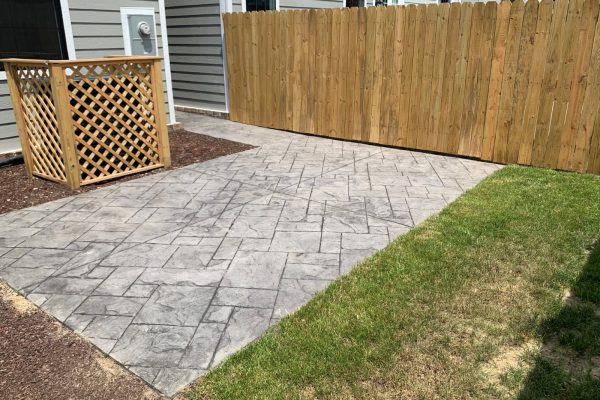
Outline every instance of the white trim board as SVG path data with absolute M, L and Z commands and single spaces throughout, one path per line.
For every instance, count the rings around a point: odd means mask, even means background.
M 69 0 L 60 0 L 60 4 L 62 16 L 63 26 L 68 55 L 69 59 L 76 59 L 76 53 L 72 28 L 71 16 L 70 15 Z
M 223 74 L 224 81 L 225 101 L 225 112 L 229 113 L 229 95 L 228 91 L 227 66 L 227 61 L 225 44 L 224 31 L 223 14 L 227 13 L 232 11 L 232 0 L 220 0 L 220 24 L 222 47 L 221 46 L 222 52 Z M 243 7 L 245 7 L 245 0 L 243 0 Z
M 129 33 L 127 17 L 131 14 L 136 15 L 145 15 L 152 16 L 155 34 L 156 34 L 156 30 L 155 9 L 146 7 L 121 7 L 120 9 L 122 29 L 123 35 L 125 55 L 130 56 L 132 55 L 131 42 L 130 34 Z M 155 43 L 155 51 L 158 55 L 158 40 Z
M 169 118 L 170 124 L 175 124 L 176 120 L 173 89 L 170 63 L 170 59 L 166 16 L 165 5 L 165 0 L 159 0 L 159 12 L 161 28 L 161 33 L 163 48 L 163 60 L 165 72 L 168 105 L 169 111 Z

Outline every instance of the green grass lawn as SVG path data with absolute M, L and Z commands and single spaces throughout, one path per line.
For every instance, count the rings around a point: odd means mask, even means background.
M 366 261 L 314 298 L 311 302 L 193 385 L 183 396 L 192 399 L 270 399 L 351 398 L 396 399 L 497 399 L 501 398 L 536 399 L 600 399 L 600 203 L 600 177 L 529 168 L 507 167 L 490 177 L 444 210 Z

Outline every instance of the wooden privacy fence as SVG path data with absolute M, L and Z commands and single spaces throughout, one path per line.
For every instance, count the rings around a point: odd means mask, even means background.
M 9 59 L 4 61 L 25 163 L 29 174 L 67 184 L 72 188 L 130 174 L 170 165 L 170 155 L 163 96 L 161 62 L 161 57 L 112 57 L 103 59 L 52 61 Z
M 226 14 L 224 18 L 231 120 L 240 122 L 332 137 L 468 156 L 503 163 L 516 163 L 600 174 L 600 27 L 598 23 L 599 0 L 531 0 L 526 3 L 517 2 L 445 4 L 430 6 L 386 7 Z

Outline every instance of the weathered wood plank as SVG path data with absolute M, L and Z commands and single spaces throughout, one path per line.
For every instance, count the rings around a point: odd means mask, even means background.
M 452 104 L 456 99 L 454 95 L 454 85 L 458 63 L 459 51 L 460 23 L 461 7 L 457 2 L 450 5 L 448 25 L 447 44 L 446 55 L 444 63 L 444 77 L 442 91 L 442 96 L 439 127 L 435 143 L 432 147 L 432 150 L 443 152 L 446 149 L 450 139 L 451 128 L 452 124 L 451 117 Z
M 531 162 L 532 152 L 537 130 L 537 124 L 542 96 L 542 88 L 546 65 L 545 58 L 548 45 L 550 31 L 552 23 L 554 4 L 553 0 L 542 0 L 539 6 L 532 60 L 529 76 L 529 85 L 526 97 L 522 132 L 524 136 L 521 143 L 517 162 L 521 164 L 528 164 Z
M 408 146 L 408 138 L 411 133 L 409 130 L 409 120 L 411 101 L 411 92 L 413 71 L 412 71 L 415 60 L 414 54 L 415 46 L 415 35 L 417 11 L 417 6 L 411 5 L 405 10 L 404 39 L 405 46 L 402 61 L 402 74 L 400 78 L 400 95 L 399 108 L 400 112 L 399 131 L 396 140 L 395 145 L 404 147 Z
M 571 150 L 572 154 L 568 169 L 583 172 L 587 171 L 592 172 L 587 169 L 590 157 L 591 141 L 595 121 L 600 119 L 598 116 L 599 108 L 597 102 L 600 89 L 600 18 L 598 18 L 595 29 L 593 46 L 590 59 L 590 67 L 587 78 L 589 80 L 586 89 L 581 112 L 581 116 Z
M 514 95 L 517 75 L 516 76 L 518 62 L 521 32 L 522 28 L 525 6 L 522 0 L 516 0 L 512 5 L 510 13 L 508 30 L 506 44 L 503 73 L 501 87 L 501 93 L 498 110 L 496 131 L 494 137 L 494 150 L 493 159 L 502 162 L 506 162 L 508 157 L 506 155 L 508 143 L 510 127 L 512 123 L 513 109 L 515 101 Z
M 422 90 L 423 76 L 423 63 L 425 51 L 425 47 L 424 39 L 427 30 L 426 17 L 427 5 L 417 5 L 416 8 L 417 13 L 416 18 L 415 35 L 414 39 L 415 43 L 413 58 L 411 78 L 410 105 L 408 119 L 408 131 L 406 147 L 416 148 L 417 143 L 417 139 L 420 134 L 419 130 L 420 110 L 420 106 Z
M 458 146 L 457 150 L 458 154 L 466 155 L 470 155 L 471 135 L 475 123 L 478 98 L 475 94 L 479 92 L 478 88 L 481 83 L 481 42 L 483 41 L 484 3 L 476 3 L 473 5 L 472 18 L 468 50 L 466 78 L 463 102 L 463 107 L 461 121 L 461 128 L 458 133 Z M 459 97 L 458 101 L 462 101 Z
M 536 1 L 530 2 L 528 1 L 525 5 L 520 43 L 519 44 L 519 52 L 514 93 L 514 99 L 513 114 L 511 122 L 508 127 L 505 161 L 509 163 L 516 163 L 518 160 L 520 146 L 526 134 L 524 129 L 525 104 L 527 97 L 529 82 L 529 73 L 532 66 L 532 59 L 534 47 L 539 3 Z
M 588 81 L 588 74 L 590 69 L 591 55 L 594 39 L 592 32 L 595 32 L 598 16 L 599 2 L 595 0 L 585 0 L 583 6 L 581 22 L 577 32 L 575 32 L 577 42 L 579 43 L 576 58 L 575 68 L 571 82 L 571 87 L 564 129 L 561 139 L 558 162 L 557 167 L 563 169 L 567 169 L 571 168 L 571 159 L 580 119 L 582 115 L 581 111 Z
M 463 115 L 465 91 L 467 82 L 467 71 L 469 51 L 473 5 L 469 5 L 461 7 L 461 14 L 459 32 L 459 45 L 456 76 L 454 82 L 453 97 L 456 99 L 452 103 L 450 118 L 450 132 L 446 146 L 447 150 L 458 155 L 460 138 L 463 126 Z
M 434 57 L 436 48 L 438 11 L 439 7 L 431 5 L 427 7 L 425 15 L 425 21 L 426 31 L 423 40 L 422 45 L 424 49 L 423 61 L 422 78 L 420 89 L 420 102 L 418 110 L 417 127 L 417 135 L 414 148 L 427 149 L 427 136 L 431 134 L 429 130 L 429 118 L 431 111 L 431 105 L 432 89 L 435 61 Z
M 388 132 L 386 144 L 392 144 L 396 143 L 400 127 L 400 115 L 401 111 L 399 107 L 399 102 L 401 89 L 401 85 L 403 73 L 404 41 L 404 26 L 406 22 L 405 17 L 406 7 L 395 8 L 396 13 L 395 17 L 393 43 L 393 51 L 392 74 L 388 83 L 390 87 L 390 97 L 389 101 L 387 122 Z
M 495 138 L 500 100 L 506 48 L 506 41 L 508 30 L 510 11 L 511 7 L 510 2 L 504 1 L 498 5 L 494 39 L 493 55 L 491 69 L 491 75 L 488 93 L 487 108 L 481 152 L 482 158 L 490 160 L 493 159 Z
M 480 158 L 481 155 L 487 108 L 488 94 L 490 86 L 492 60 L 497 9 L 497 3 L 493 2 L 486 2 L 484 10 L 482 39 L 480 43 L 481 80 L 478 92 L 473 94 L 477 99 L 477 104 L 475 112 L 475 121 L 472 127 L 470 135 L 471 141 L 469 148 L 470 149 L 469 156 Z
M 554 11 L 549 36 L 549 44 L 546 54 L 546 64 L 542 88 L 543 94 L 538 119 L 532 153 L 532 162 L 539 163 L 545 153 L 548 142 L 548 138 L 552 125 L 553 113 L 556 101 L 558 82 L 558 75 L 560 70 L 563 45 L 563 31 L 569 28 L 566 26 L 567 10 L 570 3 L 566 1 L 554 2 Z
M 425 134 L 425 141 L 423 145 L 424 149 L 433 149 L 436 145 L 436 139 L 439 135 L 444 79 L 444 68 L 448 45 L 447 41 L 448 33 L 448 21 L 450 9 L 450 4 L 445 3 L 440 6 L 438 17 L 436 23 L 436 41 L 434 59 L 434 68 L 432 78 L 432 88 L 431 99 L 428 114 L 428 119 L 427 130 Z

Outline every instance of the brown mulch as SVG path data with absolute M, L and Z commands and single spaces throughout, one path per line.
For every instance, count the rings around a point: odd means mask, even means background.
M 66 186 L 38 178 L 28 179 L 24 164 L 0 167 L 0 214 L 3 213 L 28 207 L 114 184 L 121 181 L 138 178 L 142 176 L 163 171 L 165 169 L 158 169 L 142 174 L 132 175 L 99 184 L 85 186 L 74 192 Z M 172 168 L 176 168 L 247 150 L 254 146 L 185 131 L 179 131 L 169 135 L 171 148 Z
M 52 318 L 0 281 L 0 399 L 22 400 L 63 399 L 116 400 L 137 399 L 157 400 L 165 398 L 141 380 L 74 333 Z

